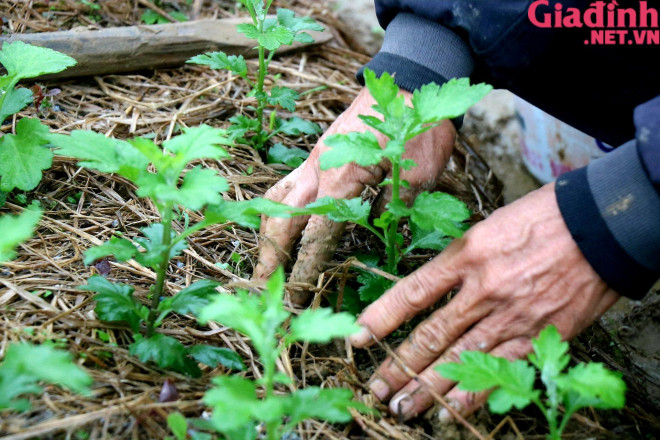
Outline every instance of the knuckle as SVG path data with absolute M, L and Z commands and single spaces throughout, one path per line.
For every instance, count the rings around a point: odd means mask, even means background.
M 409 275 L 406 280 L 405 287 L 400 290 L 400 292 L 407 292 L 400 295 L 403 306 L 408 309 L 412 309 L 416 311 L 428 307 L 433 295 L 433 280 L 423 271 L 418 270 Z
M 411 344 L 418 352 L 424 355 L 437 356 L 443 351 L 447 337 L 445 329 L 432 320 L 428 320 L 418 326 L 411 336 Z

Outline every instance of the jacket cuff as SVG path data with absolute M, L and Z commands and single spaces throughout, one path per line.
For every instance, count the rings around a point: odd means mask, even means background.
M 473 71 L 474 63 L 469 45 L 455 33 L 447 28 L 431 20 L 409 13 L 399 13 L 387 26 L 383 45 L 380 50 L 375 56 L 365 67 L 375 71 L 377 75 L 387 72 L 395 76 L 395 81 L 399 87 L 411 92 L 430 82 L 442 84 L 453 78 L 468 77 Z M 364 85 L 363 68 L 357 74 L 358 81 Z
M 359 70 L 356 76 L 359 83 L 364 86 L 364 67 L 372 70 L 379 76 L 386 71 L 394 76 L 395 83 L 402 89 L 412 92 L 424 85 L 432 82 L 441 85 L 453 78 L 469 77 L 474 68 L 474 62 L 469 45 L 454 32 L 438 23 L 410 13 L 399 13 L 387 26 L 384 42 L 380 50 L 369 63 Z M 452 120 L 458 130 L 462 124 L 463 116 Z
M 556 195 L 560 210 L 568 228 L 580 249 L 593 268 L 610 287 L 622 295 L 635 299 L 641 299 L 660 277 L 660 197 L 645 172 L 638 153 L 636 143 L 631 141 L 604 157 L 593 162 L 587 167 L 560 176 L 556 184 Z

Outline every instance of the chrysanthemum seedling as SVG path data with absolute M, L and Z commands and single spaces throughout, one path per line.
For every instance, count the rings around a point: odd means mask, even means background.
M 211 303 L 202 310 L 199 317 L 201 322 L 216 321 L 247 335 L 258 354 L 262 365 L 262 377 L 258 380 L 252 380 L 239 376 L 220 376 L 213 379 L 214 387 L 205 393 L 204 402 L 214 410 L 209 421 L 198 425 L 223 434 L 228 439 L 255 440 L 258 435 L 257 426 L 261 424 L 266 440 L 278 440 L 304 420 L 312 418 L 332 422 L 348 422 L 352 418 L 349 409 L 355 408 L 367 410 L 362 403 L 353 401 L 353 392 L 343 388 L 334 389 L 310 387 L 289 393 L 275 390 L 277 385 L 288 385 L 293 381 L 285 374 L 277 370 L 276 362 L 281 354 L 296 342 L 326 343 L 335 338 L 348 336 L 361 330 L 352 315 L 345 313 L 334 313 L 329 309 L 309 309 L 296 316 L 286 311 L 283 304 L 284 286 L 284 271 L 280 267 L 271 277 L 264 292 L 259 295 L 251 295 L 244 291 L 238 291 L 236 295 L 224 294 L 216 296 Z M 258 397 L 258 389 L 263 389 L 263 399 Z
M 453 196 L 439 192 L 432 193 L 424 192 L 418 196 L 410 208 L 400 199 L 400 189 L 409 183 L 401 179 L 401 171 L 417 166 L 413 160 L 403 158 L 406 143 L 425 131 L 437 126 L 444 120 L 459 117 L 488 93 L 492 88 L 486 84 L 470 85 L 468 79 L 453 79 L 441 86 L 431 83 L 413 92 L 411 107 L 406 104 L 393 77 L 385 72 L 379 79 L 370 69 L 365 69 L 364 75 L 366 86 L 376 103 L 372 108 L 383 117 L 360 115 L 360 119 L 368 126 L 386 136 L 387 142 L 383 149 L 374 133 L 370 131 L 331 135 L 326 138 L 324 143 L 331 149 L 320 156 L 320 164 L 322 171 L 352 163 L 364 166 L 377 165 L 383 160 L 389 161 L 393 175 L 380 186 L 391 186 L 392 198 L 383 214 L 371 223 L 369 219 L 371 207 L 360 199 L 338 200 L 328 197 L 318 200 L 307 208 L 317 208 L 317 213 L 339 222 L 351 221 L 368 229 L 385 244 L 386 254 L 385 271 L 395 275 L 402 256 L 418 248 L 440 250 L 446 245 L 451 237 L 461 237 L 466 229 L 464 222 L 471 214 L 465 204 Z M 407 248 L 403 248 L 403 236 L 397 231 L 401 219 L 407 219 L 413 234 L 412 242 Z M 381 284 L 377 289 L 382 293 L 389 283 L 373 276 L 374 281 Z M 373 301 L 374 294 L 365 294 L 363 299 Z M 367 290 L 372 291 L 374 286 L 367 286 Z
M 621 409 L 625 404 L 625 394 L 626 386 L 619 373 L 608 370 L 600 363 L 581 363 L 564 372 L 570 361 L 568 354 L 568 343 L 562 342 L 561 336 L 555 327 L 551 325 L 544 329 L 536 339 L 532 339 L 534 352 L 528 356 L 529 362 L 522 360 L 511 361 L 507 359 L 476 351 L 464 351 L 460 356 L 462 363 L 449 363 L 438 365 L 436 369 L 442 376 L 457 382 L 459 389 L 476 392 L 493 389 L 488 399 L 489 408 L 492 412 L 500 414 L 508 412 L 512 407 L 523 409 L 532 403 L 540 409 L 548 421 L 550 432 L 547 439 L 559 440 L 571 416 L 577 411 L 586 407 L 592 407 L 600 409 Z M 534 366 L 539 371 L 541 380 L 545 387 L 545 396 L 541 397 L 542 391 L 534 388 L 536 373 Z M 563 405 L 563 416 L 559 411 Z
M 149 139 L 137 138 L 127 141 L 114 139 L 89 131 L 73 131 L 71 135 L 51 134 L 48 140 L 58 147 L 58 154 L 79 159 L 79 166 L 107 173 L 115 173 L 127 179 L 137 187 L 137 195 L 149 198 L 158 211 L 161 221 L 142 228 L 142 236 L 131 240 L 115 235 L 103 245 L 91 248 L 85 254 L 85 263 L 89 264 L 112 255 L 119 262 L 135 259 L 139 264 L 150 268 L 156 273 L 156 281 L 150 291 L 151 305 L 147 307 L 133 295 L 135 289 L 129 285 L 112 283 L 101 276 L 92 276 L 82 289 L 96 292 L 96 312 L 101 320 L 111 322 L 127 322 L 135 334 L 129 351 L 145 362 L 152 361 L 163 367 L 195 376 L 200 374 L 197 361 L 214 367 L 219 363 L 234 369 L 242 369 L 242 364 L 238 355 L 227 349 L 201 345 L 185 347 L 178 340 L 155 331 L 171 312 L 196 315 L 216 292 L 217 283 L 207 280 L 197 281 L 172 296 L 167 296 L 166 281 L 170 260 L 180 255 L 187 246 L 186 239 L 192 234 L 212 225 L 231 221 L 247 227 L 258 228 L 261 214 L 272 216 L 289 216 L 293 208 L 264 199 L 256 199 L 239 202 L 225 201 L 221 193 L 230 189 L 227 181 L 214 170 L 197 166 L 189 169 L 190 162 L 204 159 L 221 160 L 229 158 L 229 154 L 220 146 L 231 143 L 224 130 L 204 125 L 186 129 L 184 133 L 164 142 L 161 148 Z M 204 219 L 191 226 L 186 210 L 204 210 Z M 174 229 L 174 219 L 183 216 L 184 224 L 180 233 Z
M 253 23 L 238 24 L 236 30 L 255 42 L 258 53 L 259 67 L 254 80 L 250 78 L 247 64 L 243 56 L 229 56 L 222 52 L 211 52 L 193 57 L 188 63 L 206 65 L 214 69 L 225 69 L 244 79 L 252 89 L 248 96 L 254 96 L 258 106 L 250 108 L 255 114 L 255 119 L 242 115 L 230 118 L 231 124 L 228 129 L 228 134 L 239 143 L 249 145 L 258 150 L 265 150 L 268 140 L 279 134 L 294 136 L 317 134 L 321 131 L 318 125 L 295 116 L 285 120 L 277 117 L 276 109 L 280 107 L 294 113 L 299 94 L 289 87 L 272 86 L 268 92 L 265 88 L 265 81 L 269 66 L 277 50 L 284 45 L 291 45 L 295 42 L 310 43 L 314 41 L 311 35 L 304 31 L 324 31 L 323 27 L 309 17 L 296 17 L 293 11 L 282 8 L 278 9 L 276 17 L 268 17 L 268 12 L 273 0 L 239 0 L 249 13 Z M 299 162 L 296 158 L 306 158 L 307 152 L 297 148 L 284 147 L 280 145 L 270 152 L 269 160 L 294 165 Z M 265 111 L 268 107 L 272 109 L 269 120 L 265 122 Z

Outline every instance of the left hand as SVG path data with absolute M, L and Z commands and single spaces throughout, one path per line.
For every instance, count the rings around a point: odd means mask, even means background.
M 455 287 L 461 287 L 457 295 L 444 307 L 436 311 L 413 332 L 396 350 L 397 358 L 411 370 L 419 374 L 419 381 L 412 380 L 391 357 L 386 359 L 371 379 L 370 388 L 380 400 L 390 399 L 390 410 L 406 419 L 416 416 L 434 403 L 428 387 L 446 398 L 449 403 L 463 415 L 470 414 L 486 401 L 488 393 L 470 393 L 458 390 L 453 383 L 433 370 L 436 365 L 447 362 L 460 362 L 459 355 L 463 350 L 477 350 L 512 359 L 525 357 L 531 350 L 531 340 L 547 325 L 554 324 L 565 339 L 571 339 L 606 311 L 619 297 L 593 270 L 578 248 L 564 222 L 557 204 L 553 184 L 549 184 L 514 203 L 496 211 L 487 219 L 476 225 L 433 260 L 403 279 L 362 313 L 358 321 L 364 327 L 362 332 L 350 338 L 354 346 L 363 347 L 384 337 L 419 312 L 431 306 Z M 450 418 L 447 409 L 440 411 L 440 418 L 443 422 Z

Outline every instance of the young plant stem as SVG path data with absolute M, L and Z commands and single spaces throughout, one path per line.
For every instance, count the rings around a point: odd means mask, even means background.
M 168 205 L 164 209 L 162 214 L 163 224 L 163 235 L 162 240 L 163 246 L 163 250 L 161 254 L 161 259 L 158 265 L 157 278 L 153 293 L 151 308 L 148 316 L 147 329 L 147 338 L 153 336 L 155 329 L 155 324 L 157 320 L 157 310 L 160 303 L 160 299 L 163 293 L 166 275 L 169 262 L 169 258 L 172 245 L 172 207 Z
M 267 69 L 265 55 L 265 48 L 261 45 L 258 46 L 259 69 L 256 87 L 256 94 L 258 101 L 257 113 L 258 127 L 258 132 L 256 136 L 256 145 L 258 150 L 262 149 L 265 142 L 263 124 L 263 116 L 266 103 L 266 100 L 264 96 L 264 83 Z M 259 32 L 263 34 L 263 21 L 259 20 Z
M 557 430 L 558 403 L 559 405 L 558 398 L 557 387 L 556 383 L 552 380 L 544 380 L 547 389 L 548 401 L 547 399 L 548 407 L 546 417 L 547 417 L 549 426 L 550 434 L 550 438 L 560 438 L 561 430 Z
M 262 358 L 264 362 L 264 381 L 265 399 L 267 400 L 274 396 L 274 387 L 275 369 L 276 367 L 275 360 L 271 355 L 266 358 Z M 266 423 L 266 428 L 267 440 L 279 440 L 279 432 L 278 428 L 280 424 L 279 420 L 274 420 Z
M 396 244 L 397 234 L 397 230 L 400 219 L 398 215 L 393 215 L 393 218 L 388 226 L 386 246 L 387 254 L 387 273 L 396 274 L 397 259 L 397 248 Z M 392 161 L 392 192 L 391 203 L 396 203 L 400 202 L 400 166 L 398 161 Z
M 556 428 L 556 420 L 551 421 L 550 416 L 550 409 L 544 405 L 538 397 L 532 399 L 532 401 L 540 410 L 546 418 L 549 424 L 550 432 L 548 436 L 548 440 L 561 440 L 560 432 Z

